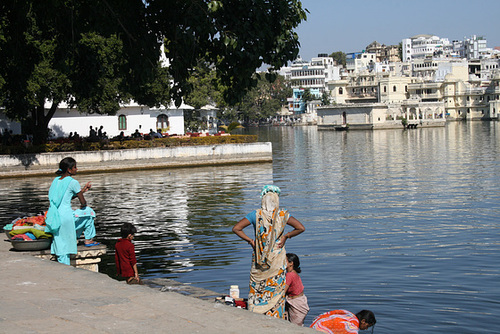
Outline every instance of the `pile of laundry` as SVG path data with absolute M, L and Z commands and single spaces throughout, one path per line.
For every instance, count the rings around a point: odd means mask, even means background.
M 45 225 L 46 212 L 37 216 L 18 218 L 11 222 L 13 223 L 4 226 L 4 230 L 8 233 L 9 238 L 12 240 L 17 240 L 32 241 L 42 239 L 47 239 L 52 238 L 52 234 L 45 232 L 46 223 Z

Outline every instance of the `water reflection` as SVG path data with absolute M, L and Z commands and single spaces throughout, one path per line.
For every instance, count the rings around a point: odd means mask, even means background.
M 499 306 L 500 250 L 500 203 L 499 123 L 473 122 L 469 123 L 450 123 L 444 128 L 339 132 L 318 131 L 313 127 L 277 127 L 244 129 L 248 133 L 258 133 L 259 140 L 273 142 L 273 163 L 262 164 L 87 175 L 78 176 L 80 182 L 92 180 L 94 187 L 85 197 L 98 214 L 97 227 L 100 240 L 112 248 L 123 222 L 134 222 L 139 230 L 135 240 L 141 274 L 148 278 L 171 278 L 223 293 L 233 284 L 238 284 L 242 295 L 246 295 L 251 255 L 251 248 L 230 232 L 235 222 L 260 205 L 259 188 L 268 182 L 282 187 L 281 204 L 306 225 L 306 233 L 288 241 L 286 247 L 301 257 L 303 280 L 311 307 L 306 324 L 316 315 L 332 308 L 343 308 L 354 311 L 366 308 L 374 310 L 378 318 L 377 331 L 384 333 L 412 333 L 491 332 L 491 319 Z M 18 216 L 45 210 L 47 206 L 47 192 L 52 178 L 0 179 L 0 188 L 9 190 L 0 193 L 0 219 L 7 222 Z M 112 251 L 103 261 L 101 270 L 113 277 L 115 269 Z

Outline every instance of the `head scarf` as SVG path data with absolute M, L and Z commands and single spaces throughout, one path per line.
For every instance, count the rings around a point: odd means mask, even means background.
M 279 196 L 281 192 L 279 187 L 272 185 L 265 185 L 262 189 L 261 194 L 261 198 L 266 194 L 269 192 L 273 192 L 277 194 Z
M 272 220 L 273 213 L 275 210 L 279 210 L 279 202 L 280 188 L 276 186 L 272 185 L 265 185 L 261 192 L 261 207 L 263 216 L 268 220 Z

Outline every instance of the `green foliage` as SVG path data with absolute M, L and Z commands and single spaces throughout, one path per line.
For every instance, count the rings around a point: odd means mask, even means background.
M 193 70 L 191 76 L 187 79 L 190 86 L 190 90 L 184 98 L 185 103 L 197 109 L 199 109 L 206 105 L 212 105 L 217 106 L 224 105 L 224 101 L 221 93 L 226 90 L 226 87 L 222 87 L 217 79 L 215 69 L 204 62 L 200 60 L 197 65 Z
M 200 59 L 214 66 L 221 87 L 227 87 L 223 92 L 224 100 L 233 106 L 244 95 L 247 89 L 256 85 L 256 79 L 251 76 L 264 63 L 270 65 L 274 71 L 297 57 L 299 48 L 298 35 L 294 30 L 300 22 L 306 19 L 306 13 L 299 0 L 206 1 L 206 2 L 151 0 L 147 2 L 147 11 L 150 16 L 153 30 L 163 32 L 166 39 L 166 55 L 171 61 L 170 71 L 176 80 L 171 92 L 176 101 L 190 89 L 187 79 Z
M 239 122 L 233 121 L 235 122 L 231 122 L 228 126 L 222 125 L 218 127 L 221 128 L 227 133 L 231 133 L 234 130 L 240 128 L 244 128 Z
M 345 53 L 341 51 L 336 51 L 338 52 L 334 52 L 329 56 L 331 57 L 336 61 L 337 65 L 341 65 L 346 66 L 346 55 Z
M 188 133 L 189 132 L 198 132 L 202 130 L 206 130 L 207 128 L 207 120 L 205 117 L 201 117 L 200 112 L 200 110 L 185 110 L 184 113 L 184 126 Z
M 266 78 L 266 75 L 261 73 L 255 75 L 257 82 L 257 86 L 248 91 L 241 101 L 236 107 L 238 110 L 237 119 L 246 122 L 244 123 L 256 122 L 276 115 L 276 113 L 280 110 L 282 105 L 286 104 L 287 97 L 292 96 L 292 90 L 289 85 L 282 76 L 277 76 L 273 82 L 269 82 Z M 234 118 L 230 120 L 235 120 Z
M 178 107 L 185 96 L 196 88 L 195 82 L 188 80 L 198 64 L 210 64 L 217 71 L 204 79 L 218 87 L 225 100 L 233 106 L 243 97 L 248 89 L 257 85 L 257 78 L 252 76 L 263 63 L 271 65 L 271 71 L 279 68 L 297 57 L 299 48 L 298 35 L 294 30 L 307 16 L 299 0 L 190 1 L 180 0 L 55 0 L 49 1 L 17 0 L 0 2 L 0 106 L 4 107 L 9 118 L 23 122 L 24 129 L 30 128 L 36 143 L 44 142 L 47 133 L 46 129 L 60 102 L 66 102 L 71 106 L 77 105 L 80 110 L 91 113 L 114 114 L 121 103 L 131 100 L 150 106 L 166 105 L 173 99 Z M 162 68 L 159 63 L 161 42 L 170 64 L 169 68 Z M 199 105 L 205 101 L 193 95 L 192 100 Z M 217 94 L 204 93 L 217 103 Z M 50 109 L 44 109 L 45 101 L 51 101 Z
M 330 101 L 329 94 L 328 95 L 327 91 L 323 91 L 321 99 L 322 103 L 322 105 L 330 105 Z
M 301 99 L 304 103 L 312 101 L 316 99 L 314 95 L 311 92 L 309 88 L 306 88 L 303 93 Z

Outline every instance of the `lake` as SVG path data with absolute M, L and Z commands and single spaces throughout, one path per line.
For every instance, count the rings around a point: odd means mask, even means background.
M 306 226 L 306 233 L 287 241 L 285 248 L 300 256 L 303 281 L 311 310 L 305 321 L 308 326 L 319 313 L 334 309 L 346 309 L 355 313 L 362 309 L 372 309 L 377 319 L 374 333 L 494 333 L 496 315 L 500 309 L 500 124 L 495 122 L 456 122 L 441 128 L 339 132 L 318 130 L 314 127 L 266 127 L 244 129 L 245 133 L 258 134 L 259 140 L 273 142 L 273 163 L 194 168 L 186 168 L 104 174 L 76 175 L 81 184 L 89 180 L 93 183 L 92 190 L 85 194 L 89 204 L 97 213 L 97 239 L 112 248 L 123 222 L 133 222 L 139 231 L 134 239 L 142 278 L 168 278 L 227 294 L 231 285 L 239 284 L 241 295 L 246 297 L 251 257 L 251 247 L 231 232 L 232 225 L 260 205 L 260 187 L 271 182 L 282 189 L 281 205 Z M 27 214 L 35 214 L 48 208 L 47 193 L 52 177 L 0 180 L 0 225 Z M 100 271 L 114 277 L 114 258 L 111 250 L 100 267 Z

